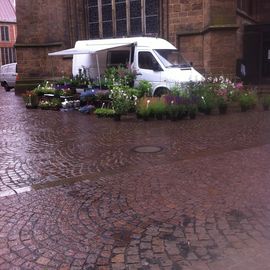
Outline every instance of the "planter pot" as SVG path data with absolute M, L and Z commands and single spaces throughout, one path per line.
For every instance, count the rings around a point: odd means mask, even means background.
M 263 105 L 263 109 L 264 111 L 268 111 L 269 109 L 269 105 Z
M 240 106 L 241 108 L 241 112 L 245 112 L 249 110 L 250 107 L 248 106 L 242 105 Z
M 205 115 L 210 115 L 212 111 L 212 108 L 205 108 L 203 111 Z
M 228 109 L 227 105 L 222 105 L 224 106 L 220 106 L 218 107 L 219 113 L 220 114 L 226 114 L 227 113 L 227 109 Z
M 172 115 L 174 116 L 170 116 L 170 120 L 173 121 L 177 121 L 179 119 L 178 116 Z
M 119 114 L 115 114 L 113 117 L 114 121 L 120 121 L 121 119 L 121 115 Z
M 195 119 L 196 117 L 196 112 L 190 112 L 189 115 L 190 120 L 191 119 Z
M 36 105 L 26 104 L 26 108 L 29 109 L 37 109 L 38 107 L 38 105 Z
M 147 115 L 146 115 L 142 116 L 142 117 L 144 121 L 148 121 L 149 120 L 149 116 Z

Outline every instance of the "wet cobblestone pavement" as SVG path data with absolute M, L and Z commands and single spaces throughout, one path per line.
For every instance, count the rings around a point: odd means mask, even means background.
M 241 113 L 235 109 L 224 116 L 200 116 L 195 120 L 184 120 L 179 122 L 161 121 L 142 122 L 132 118 L 117 122 L 74 112 L 58 112 L 25 109 L 22 99 L 0 88 L 1 95 L 0 104 L 0 152 L 0 270 L 11 269 L 57 269 L 61 270 L 94 269 L 140 269 L 205 270 L 270 270 L 270 112 L 257 111 Z M 157 153 L 141 153 L 133 150 L 139 146 L 159 147 Z

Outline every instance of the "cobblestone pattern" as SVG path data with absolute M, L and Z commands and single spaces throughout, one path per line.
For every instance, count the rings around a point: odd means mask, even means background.
M 27 110 L 24 106 L 22 99 L 10 93 L 1 92 L 0 109 L 0 121 L 2 128 L 0 132 L 0 192 L 14 190 L 35 184 L 42 183 L 81 176 L 114 171 L 127 167 L 149 166 L 151 165 L 169 163 L 173 161 L 195 158 L 202 156 L 269 143 L 270 139 L 270 120 L 269 113 L 261 112 L 235 113 L 223 116 L 202 116 L 193 121 L 188 120 L 179 122 L 157 121 L 144 122 L 133 119 L 116 123 L 111 120 L 101 120 L 74 112 L 69 113 L 61 112 L 34 110 Z M 133 148 L 141 145 L 156 145 L 164 148 L 163 152 L 152 154 L 143 154 L 132 151 Z
M 270 214 L 269 155 L 270 145 L 242 151 L 238 151 L 191 160 L 172 163 L 173 166 L 161 165 L 138 171 L 126 172 L 111 176 L 88 180 L 66 187 L 59 187 L 2 198 L 0 209 L 0 269 L 152 269 L 208 269 L 212 270 L 251 269 L 268 269 L 270 262 L 269 256 L 270 238 Z
M 68 113 L 25 110 L 21 100 L 10 93 L 4 93 L 0 102 L 1 140 L 0 154 L 2 191 L 43 184 L 42 189 L 0 198 L 0 269 L 38 269 L 43 270 L 110 269 L 235 270 L 267 270 L 270 264 L 270 196 L 270 175 L 269 112 L 236 113 L 222 116 L 201 117 L 195 121 L 169 122 L 140 122 L 131 120 L 115 123 L 111 120 L 99 120 L 75 113 Z M 133 146 L 150 144 L 164 146 L 164 151 L 154 154 L 134 153 Z M 57 179 L 74 179 L 80 179 L 69 186 Z M 47 183 L 58 183 L 49 189 Z

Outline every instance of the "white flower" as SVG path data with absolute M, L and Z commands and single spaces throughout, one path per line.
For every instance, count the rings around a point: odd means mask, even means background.
M 224 77 L 222 76 L 220 76 L 219 79 L 221 82 L 224 82 Z

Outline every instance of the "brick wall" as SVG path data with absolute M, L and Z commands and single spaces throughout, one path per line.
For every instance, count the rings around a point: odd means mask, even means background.
M 18 64 L 19 80 L 16 87 L 19 91 L 24 90 L 25 86 L 32 84 L 32 81 L 41 81 L 50 78 L 58 77 L 64 74 L 71 75 L 71 59 L 60 57 L 48 57 L 48 53 L 68 48 L 74 46 L 76 40 L 85 38 L 85 15 L 83 15 L 84 9 L 83 0 L 78 0 L 74 1 L 70 0 L 46 0 L 48 1 L 38 0 L 35 1 L 27 0 L 17 2 L 17 13 L 18 35 L 16 44 Z
M 187 62 L 192 62 L 192 65 L 199 71 L 203 73 L 205 72 L 204 66 L 204 62 L 203 45 L 204 39 L 202 35 L 191 35 L 189 36 L 183 36 L 179 37 L 178 46 L 179 49 L 181 53 Z
M 260 22 L 265 23 L 270 23 L 270 1 L 268 0 L 266 1 L 258 1 L 260 2 L 259 7 L 259 18 Z
M 223 30 L 221 31 L 212 31 L 205 34 L 204 39 L 204 67 L 207 73 L 218 75 L 224 75 L 232 78 L 235 74 L 236 68 L 236 35 L 235 30 Z
M 169 14 L 167 22 L 168 22 L 168 37 L 169 41 L 177 45 L 177 34 L 181 33 L 192 32 L 197 31 L 202 29 L 203 25 L 203 0 L 196 0 L 192 1 L 184 0 L 179 1 L 175 0 L 169 0 L 168 3 L 168 14 Z
M 179 48 L 185 59 L 193 63 L 194 67 L 203 73 L 215 73 L 230 74 L 235 73 L 236 59 L 235 46 L 236 48 L 236 2 L 232 0 L 223 1 L 219 0 L 196 0 L 192 1 L 184 0 L 179 1 L 171 0 L 168 5 L 168 13 L 169 31 L 168 39 Z
M 161 14 L 161 36 L 167 39 L 180 49 L 185 59 L 193 63 L 195 68 L 202 72 L 211 73 L 234 74 L 236 67 L 236 59 L 242 57 L 243 45 L 243 24 L 254 23 L 248 18 L 241 16 L 236 11 L 236 0 L 163 0 Z M 18 29 L 17 50 L 20 78 L 24 80 L 31 78 L 40 78 L 58 76 L 64 73 L 67 75 L 71 73 L 71 60 L 60 57 L 47 57 L 48 52 L 60 50 L 74 46 L 76 40 L 90 38 L 87 29 L 87 13 L 85 9 L 84 0 L 45 0 L 26 0 L 17 2 L 17 13 Z M 256 20 L 270 23 L 270 0 L 256 2 L 260 4 L 256 13 Z

